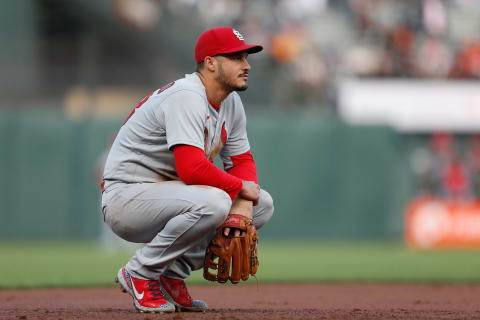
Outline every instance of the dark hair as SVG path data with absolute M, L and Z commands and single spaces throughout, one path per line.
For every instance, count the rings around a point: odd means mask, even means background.
M 196 72 L 200 72 L 204 67 L 204 61 L 203 61 L 199 63 L 198 63 L 196 67 Z

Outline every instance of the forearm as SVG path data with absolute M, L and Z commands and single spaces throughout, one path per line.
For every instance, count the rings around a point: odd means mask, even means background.
M 253 159 L 253 157 L 250 151 L 248 151 L 242 154 L 230 157 L 233 167 L 227 170 L 228 173 L 241 179 L 247 181 L 252 181 L 258 184 L 258 179 L 256 165 Z M 234 205 L 232 207 L 231 213 L 237 213 L 234 211 L 239 211 L 245 214 L 239 213 L 240 214 L 251 217 L 253 213 L 253 202 L 249 200 L 242 199 L 240 196 L 235 199 Z
M 221 189 L 228 193 L 233 201 L 242 188 L 242 181 L 241 179 L 223 171 L 218 168 L 205 157 L 203 150 L 192 146 L 185 145 L 181 145 L 174 148 L 175 166 L 180 179 L 187 184 L 193 184 L 213 186 Z
M 251 220 L 253 217 L 253 201 L 244 199 L 242 197 L 238 196 L 239 197 L 236 197 L 233 203 L 229 214 L 236 214 L 245 216 L 250 218 Z
M 243 180 L 249 181 L 253 181 L 258 184 L 258 178 L 256 165 L 254 161 L 253 157 L 250 151 L 248 151 L 240 155 L 232 156 L 231 155 L 230 159 L 232 163 L 233 167 L 227 170 L 228 173 L 239 178 Z

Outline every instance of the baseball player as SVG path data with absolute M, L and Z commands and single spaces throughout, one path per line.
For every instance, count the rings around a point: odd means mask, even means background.
M 207 30 L 200 35 L 195 46 L 196 72 L 168 84 L 145 97 L 130 114 L 119 131 L 107 159 L 102 182 L 102 210 L 105 221 L 118 236 L 130 242 L 146 243 L 117 274 L 116 281 L 132 296 L 135 307 L 143 312 L 205 311 L 208 307 L 204 301 L 191 299 L 184 281 L 192 271 L 202 268 L 206 249 L 216 230 L 224 221 L 230 213 L 242 215 L 253 219 L 256 229 L 260 228 L 271 218 L 274 209 L 272 197 L 259 187 L 256 166 L 252 156 L 246 130 L 246 117 L 240 97 L 237 92 L 247 90 L 250 66 L 247 60 L 247 55 L 259 52 L 263 49 L 260 45 L 247 45 L 242 35 L 231 27 L 220 27 Z M 218 154 L 222 158 L 225 170 L 218 169 L 212 162 Z M 225 234 L 235 231 L 227 228 Z

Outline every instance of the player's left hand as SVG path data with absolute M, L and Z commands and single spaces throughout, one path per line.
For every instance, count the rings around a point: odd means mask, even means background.
M 232 205 L 231 212 L 229 213 L 233 213 L 236 215 L 242 216 L 249 220 L 253 221 L 253 201 L 244 199 L 239 195 L 234 201 Z M 231 228 L 226 225 L 222 233 L 226 237 L 234 237 L 243 236 L 243 232 L 239 229 Z M 252 182 L 252 185 L 255 185 L 259 187 L 258 185 Z
M 230 214 L 219 229 L 207 248 L 204 263 L 204 279 L 224 283 L 229 280 L 233 283 L 237 283 L 241 280 L 248 280 L 249 275 L 255 275 L 257 271 L 259 262 L 257 257 L 258 253 L 257 251 L 258 233 L 255 229 L 253 221 L 242 215 Z M 231 230 L 242 231 L 242 236 L 225 236 L 224 230 L 228 227 Z M 211 274 L 210 269 L 216 270 Z

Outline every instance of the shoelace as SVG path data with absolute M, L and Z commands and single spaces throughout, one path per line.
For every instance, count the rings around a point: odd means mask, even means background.
M 180 293 L 180 296 L 184 296 L 191 300 L 192 299 L 189 293 L 185 283 L 183 280 L 169 279 L 168 282 L 171 289 L 176 291 Z
M 183 288 L 184 293 L 188 298 L 189 299 L 191 300 L 192 299 L 189 293 L 184 281 L 181 281 L 181 284 Z
M 147 285 L 150 291 L 152 296 L 152 300 L 156 300 L 163 299 L 165 298 L 163 292 L 161 291 L 161 287 L 159 281 L 153 280 L 149 280 L 151 281 L 148 281 Z

